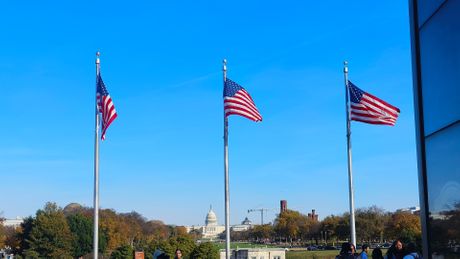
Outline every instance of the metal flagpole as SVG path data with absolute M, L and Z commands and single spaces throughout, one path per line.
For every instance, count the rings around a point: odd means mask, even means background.
M 354 196 L 353 180 L 352 173 L 352 157 L 351 136 L 350 113 L 349 95 L 348 82 L 348 62 L 344 60 L 344 71 L 343 69 L 344 74 L 346 98 L 346 112 L 347 134 L 347 143 L 348 165 L 349 189 L 350 214 L 350 226 L 351 242 L 356 248 L 356 233 L 355 229 Z
M 99 119 L 99 114 L 97 102 L 97 96 L 95 99 L 96 103 L 95 116 L 95 139 L 94 162 L 94 222 L 93 245 L 93 258 L 96 259 L 98 258 L 98 225 L 99 219 L 98 221 L 99 215 L 99 124 L 100 126 Z M 100 71 L 100 61 L 99 57 L 101 52 L 96 52 L 96 96 L 97 94 L 97 84 L 98 78 Z
M 226 259 L 230 259 L 230 229 L 229 224 L 230 220 L 229 191 L 229 183 L 228 160 L 228 118 L 225 114 L 225 108 L 224 110 L 224 169 L 225 177 L 224 175 L 225 181 L 225 219 L 226 241 Z M 224 58 L 223 63 L 223 75 L 224 87 L 225 89 L 226 75 L 227 70 L 226 65 L 227 61 Z

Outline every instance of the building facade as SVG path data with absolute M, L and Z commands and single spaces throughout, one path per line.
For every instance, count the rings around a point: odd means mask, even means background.
M 460 17 L 460 0 L 409 0 L 410 6 L 411 34 L 415 111 L 416 124 L 420 198 L 420 213 L 422 221 L 423 249 L 424 258 L 460 258 Z
M 280 248 L 256 248 L 252 249 L 232 249 L 230 259 L 284 259 L 286 258 L 285 254 L 285 250 Z M 225 259 L 226 257 L 226 253 L 225 249 L 221 249 L 220 252 L 220 259 Z
M 24 222 L 23 218 L 19 217 L 14 218 L 16 219 L 6 219 L 2 222 L 3 226 L 7 227 L 11 227 L 15 228 L 20 227 L 20 225 Z

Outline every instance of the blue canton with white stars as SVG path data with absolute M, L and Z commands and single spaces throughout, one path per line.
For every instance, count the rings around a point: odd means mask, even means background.
M 101 96 L 105 96 L 109 95 L 108 91 L 107 90 L 100 74 L 99 73 L 97 87 L 97 91 Z
M 227 97 L 232 97 L 239 91 L 244 89 L 244 88 L 233 81 L 227 78 L 225 82 L 224 93 L 223 92 L 224 97 L 229 96 Z
M 362 97 L 365 93 L 364 91 L 360 89 L 356 86 L 350 81 L 348 81 L 348 82 L 350 97 L 351 102 L 356 103 L 360 103 Z

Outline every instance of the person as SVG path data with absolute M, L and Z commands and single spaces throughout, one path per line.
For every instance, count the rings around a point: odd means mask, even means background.
M 362 247 L 362 251 L 358 257 L 358 258 L 363 259 L 368 259 L 368 254 L 367 254 L 369 250 L 369 245 L 365 244 L 363 244 Z
M 396 239 L 398 240 L 395 240 L 388 250 L 386 255 L 386 259 L 403 259 L 404 255 L 404 247 L 403 243 L 400 239 Z
M 342 244 L 342 247 L 340 252 L 339 255 L 336 256 L 336 259 L 355 259 L 352 248 L 353 248 L 352 244 L 346 242 Z
M 182 251 L 180 249 L 176 249 L 175 254 L 175 255 L 174 259 L 181 259 L 182 257 Z
M 153 257 L 153 259 L 168 259 L 170 258 L 165 252 L 160 249 L 158 249 L 154 252 Z
M 352 252 L 352 255 L 353 253 L 354 257 L 358 257 L 358 253 L 356 252 L 356 248 L 354 244 L 352 243 L 350 243 L 351 248 Z
M 406 251 L 405 255 L 406 254 L 403 258 L 404 259 L 418 259 L 422 257 L 418 254 L 416 244 L 412 242 L 408 244 L 407 245 L 405 251 Z
M 383 256 L 382 250 L 381 249 L 377 247 L 378 248 L 373 249 L 372 254 L 372 259 L 381 259 L 385 258 Z

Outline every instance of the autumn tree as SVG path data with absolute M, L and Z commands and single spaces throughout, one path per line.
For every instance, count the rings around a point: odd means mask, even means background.
M 144 228 L 144 234 L 145 234 L 148 241 L 159 240 L 166 240 L 169 236 L 169 229 L 162 221 L 156 220 L 152 220 L 145 223 Z
M 421 238 L 421 229 L 420 216 L 412 214 L 408 212 L 397 212 L 391 215 L 391 220 L 389 220 L 385 228 L 385 232 L 387 237 L 391 239 L 401 238 L 405 242 L 411 241 L 415 241 Z
M 122 218 L 123 222 L 127 227 L 127 233 L 124 233 L 127 235 L 128 241 L 132 246 L 136 246 L 140 243 L 143 238 L 143 227 L 146 222 L 146 220 L 143 216 L 138 213 L 134 211 L 133 211 L 129 213 L 125 213 L 118 215 Z
M 60 208 L 54 203 L 47 203 L 43 210 L 38 210 L 35 218 L 32 223 L 32 227 L 28 236 L 25 241 L 27 242 L 29 247 L 24 252 L 25 256 L 34 258 L 38 257 L 53 258 L 72 258 L 71 251 L 72 234 L 66 220 L 61 208 Z
M 100 229 L 104 231 L 107 236 L 107 252 L 111 253 L 110 252 L 122 246 L 127 244 L 131 244 L 132 239 L 130 239 L 129 227 L 126 223 L 114 210 L 109 209 L 105 209 L 100 211 Z
M 306 240 L 312 238 L 319 233 L 319 232 L 321 225 L 318 221 L 310 218 L 303 215 L 300 220 L 299 223 L 299 227 L 300 237 L 304 240 Z
M 18 254 L 20 249 L 20 241 L 19 236 L 21 229 L 20 227 L 15 227 L 9 226 L 4 228 L 5 232 L 5 240 L 4 245 L 10 248 L 11 253 Z
M 187 235 L 187 229 L 183 226 L 176 226 L 174 229 L 174 236 L 183 236 Z
M 257 225 L 253 227 L 253 228 L 249 230 L 249 236 L 251 239 L 258 240 L 268 239 L 273 237 L 274 233 L 274 229 L 271 225 L 267 224 L 263 225 Z
M 202 234 L 199 230 L 195 229 L 192 230 L 187 234 L 190 235 L 191 238 L 195 240 L 201 239 L 203 235 Z M 232 240 L 236 240 L 234 239 L 232 238 Z
M 310 223 L 310 219 L 306 216 L 296 211 L 289 210 L 281 212 L 275 220 L 274 229 L 276 234 L 281 237 L 285 237 L 285 239 L 289 238 L 292 243 L 293 238 L 294 239 L 300 238 L 303 234 L 307 235 L 309 230 Z
M 5 219 L 0 216 L 0 248 L 3 248 L 5 246 L 5 242 L 6 238 L 5 228 L 3 224 L 4 220 Z

